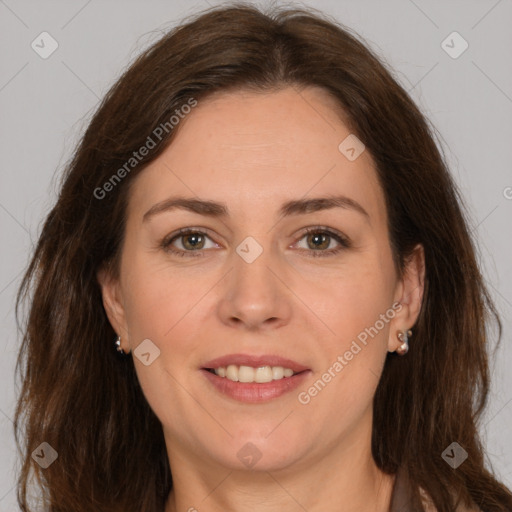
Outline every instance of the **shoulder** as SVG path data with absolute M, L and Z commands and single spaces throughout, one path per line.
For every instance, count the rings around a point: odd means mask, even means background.
M 420 500 L 418 500 L 413 492 L 412 483 L 406 470 L 401 466 L 397 472 L 393 489 L 390 508 L 390 512 L 438 512 L 430 496 L 423 488 L 419 487 L 419 496 Z M 484 512 L 474 504 L 469 507 L 459 504 L 455 512 Z
M 420 488 L 419 491 L 425 512 L 438 512 L 432 501 L 430 497 L 424 489 Z M 455 512 L 482 512 L 482 510 L 474 504 L 470 507 L 465 506 L 460 503 Z

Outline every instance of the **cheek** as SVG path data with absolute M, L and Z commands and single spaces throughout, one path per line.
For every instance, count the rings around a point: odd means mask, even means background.
M 132 256 L 126 258 L 125 274 L 126 278 L 123 284 L 126 300 L 124 305 L 131 338 L 136 342 L 140 339 L 151 338 L 158 340 L 164 340 L 179 322 L 194 306 L 199 299 L 204 287 L 200 283 L 200 279 L 193 279 L 186 277 L 190 271 L 186 269 L 173 269 L 150 253 L 146 254 L 139 250 L 131 252 Z
M 155 400 L 165 387 L 167 396 L 172 396 L 176 393 L 174 378 L 183 383 L 196 368 L 198 362 L 204 355 L 204 332 L 212 318 L 212 293 L 209 297 L 207 291 L 213 291 L 218 278 L 204 272 L 200 274 L 190 269 L 171 269 L 169 265 L 153 265 L 149 260 L 137 262 L 135 257 L 127 275 L 132 276 L 126 284 L 127 291 L 125 309 L 132 352 L 137 355 L 136 349 L 143 340 L 149 339 L 157 347 L 159 354 L 155 364 L 147 367 L 136 364 L 139 380 L 147 393 L 152 394 Z M 166 369 L 171 373 L 172 377 L 164 372 L 156 369 Z
M 329 328 L 319 339 L 318 346 L 319 357 L 316 375 L 302 396 L 303 402 L 311 400 L 311 410 L 315 410 L 315 416 L 331 423 L 333 431 L 338 429 L 347 430 L 367 413 L 373 399 L 387 354 L 387 347 L 390 325 L 395 313 L 392 307 L 392 292 L 389 276 L 381 273 L 376 265 L 367 267 L 363 265 L 357 269 L 353 266 L 349 274 L 327 284 L 319 294 L 317 289 L 313 297 L 316 302 L 312 307 L 319 311 L 318 315 Z
M 313 281 L 300 292 L 307 297 L 307 304 L 316 315 L 323 320 L 327 328 L 324 338 L 329 345 L 335 345 L 338 350 L 350 344 L 351 340 L 356 339 L 360 333 L 364 333 L 377 323 L 378 330 L 382 332 L 380 337 L 385 338 L 389 326 L 390 310 L 393 301 L 394 283 L 394 274 L 390 265 L 385 265 L 369 255 L 365 258 L 360 258 L 358 262 L 339 269 L 336 274 L 328 279 Z M 385 314 L 384 325 L 381 320 Z
M 130 337 L 132 343 L 136 343 L 140 340 L 147 338 L 154 339 L 160 339 L 172 326 L 175 321 L 173 311 L 176 312 L 180 301 L 176 294 L 171 293 L 168 288 L 162 287 L 162 283 L 153 281 L 150 277 L 141 281 L 134 281 L 131 285 L 125 308 Z
M 334 422 L 339 426 L 343 425 L 348 429 L 350 424 L 365 414 L 372 401 L 387 354 L 387 344 L 391 320 L 396 312 L 392 309 L 394 275 L 391 266 L 384 264 L 368 254 L 366 258 L 359 258 L 358 263 L 348 266 L 336 279 L 326 280 L 322 287 L 315 290 L 311 297 L 314 301 L 310 307 L 319 311 L 318 315 L 329 328 L 319 339 L 318 348 L 320 353 L 319 364 L 312 387 L 305 391 L 308 395 L 303 398 L 314 401 L 315 415 L 326 410 Z
M 186 383 L 195 369 L 194 364 L 199 359 L 200 345 L 200 338 L 195 328 L 205 328 L 197 315 L 202 306 L 201 298 L 209 287 L 196 279 L 183 278 L 184 272 L 179 276 L 168 269 L 158 269 L 147 267 L 130 268 L 131 278 L 127 286 L 125 310 L 129 330 L 130 342 L 138 380 L 151 407 L 161 422 L 167 425 L 179 424 L 175 411 L 190 409 L 189 396 L 182 391 L 190 386 Z M 157 355 L 148 366 L 141 364 L 137 358 L 139 344 L 146 339 L 150 339 L 156 348 L 151 348 Z

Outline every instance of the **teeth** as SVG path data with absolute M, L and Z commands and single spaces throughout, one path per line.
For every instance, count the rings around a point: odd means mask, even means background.
M 249 383 L 254 382 L 255 371 L 254 368 L 247 366 L 240 366 L 238 370 L 238 379 L 236 379 L 240 382 Z
M 272 377 L 274 380 L 278 380 L 283 378 L 284 376 L 284 368 L 282 367 L 272 367 Z
M 254 381 L 258 383 L 262 383 L 271 382 L 273 379 L 273 372 L 271 367 L 269 366 L 264 366 L 266 367 L 261 367 L 257 368 L 254 372 Z
M 229 365 L 226 369 L 226 378 L 235 382 L 239 380 L 238 377 L 238 370 L 237 366 L 233 365 Z
M 234 382 L 251 383 L 267 383 L 272 381 L 290 377 L 294 374 L 293 370 L 279 366 L 266 366 L 255 368 L 248 366 L 240 366 L 231 364 L 226 367 L 220 367 L 214 369 L 215 374 L 220 377 L 224 377 Z

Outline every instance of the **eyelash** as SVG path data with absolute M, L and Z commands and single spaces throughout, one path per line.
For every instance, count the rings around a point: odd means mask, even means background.
M 302 249 L 312 257 L 328 257 L 336 255 L 342 251 L 351 247 L 351 243 L 349 239 L 340 233 L 325 227 L 319 226 L 306 228 L 299 239 L 299 241 L 309 234 L 324 234 L 334 239 L 342 246 L 335 249 L 325 250 L 314 250 Z M 166 252 L 177 255 L 181 257 L 201 257 L 205 255 L 201 252 L 205 250 L 190 251 L 176 250 L 171 245 L 175 240 L 190 234 L 197 234 L 209 237 L 207 233 L 198 229 L 188 228 L 182 228 L 177 232 L 165 237 L 158 245 Z

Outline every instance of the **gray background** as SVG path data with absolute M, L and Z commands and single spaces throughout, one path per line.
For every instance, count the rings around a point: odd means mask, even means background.
M 0 0 L 0 109 L 1 179 L 0 198 L 1 254 L 0 277 L 1 338 L 0 355 L 0 512 L 16 510 L 14 485 L 17 462 L 12 423 L 16 392 L 14 366 L 19 340 L 15 325 L 13 303 L 21 275 L 41 228 L 42 220 L 54 201 L 60 173 L 98 102 L 128 63 L 142 50 L 185 16 L 219 2 L 90 0 L 44 1 Z M 512 488 L 512 377 L 509 368 L 512 362 L 512 257 L 511 223 L 512 213 L 512 30 L 512 0 L 451 1 L 397 0 L 384 2 L 370 1 L 324 0 L 306 3 L 333 16 L 343 24 L 355 30 L 395 71 L 396 78 L 407 89 L 442 135 L 440 143 L 469 207 L 472 227 L 480 245 L 479 258 L 504 323 L 503 342 L 492 363 L 493 386 L 487 411 L 480 428 L 490 461 L 503 482 Z M 58 48 L 48 59 L 42 59 L 30 45 L 44 30 L 58 42 Z M 459 32 L 470 46 L 455 60 L 440 45 L 453 30 Z M 461 42 L 447 40 L 457 51 Z

